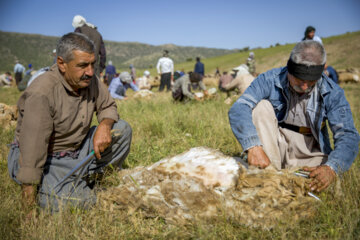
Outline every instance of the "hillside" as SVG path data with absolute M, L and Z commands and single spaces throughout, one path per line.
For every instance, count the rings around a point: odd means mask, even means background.
M 360 68 L 360 31 L 330 37 L 322 39 L 327 53 L 327 63 L 337 69 L 343 69 L 351 67 Z M 289 57 L 291 51 L 295 44 L 293 43 L 274 47 L 250 50 L 255 53 L 256 65 L 256 71 L 259 73 L 263 72 L 275 67 L 285 66 Z M 227 54 L 227 55 L 204 59 L 205 68 L 206 74 L 214 74 L 217 65 L 221 71 L 225 70 L 229 70 L 236 66 L 246 62 L 249 52 L 236 52 L 238 53 Z M 176 65 L 176 69 L 183 69 L 186 71 L 192 70 L 196 61 L 191 62 L 185 62 Z
M 170 44 L 158 46 L 132 42 L 117 42 L 105 41 L 107 51 L 108 59 L 112 60 L 118 71 L 128 70 L 129 63 L 134 64 L 138 70 L 136 74 L 140 75 L 144 69 L 149 69 L 153 75 L 157 73 L 155 67 L 158 58 L 161 56 L 163 49 L 168 49 L 171 53 L 171 57 L 174 61 L 176 70 L 184 69 L 185 71 L 189 71 L 193 69 L 196 56 L 201 56 L 205 65 L 206 74 L 213 74 L 216 68 L 219 67 L 221 71 L 228 70 L 245 62 L 248 56 L 248 52 L 240 52 L 236 50 L 232 50 L 192 47 L 182 47 Z M 26 64 L 31 62 L 35 69 L 52 64 L 53 59 L 51 53 L 56 45 L 58 38 L 39 35 L 0 32 L 0 72 L 12 70 L 15 58 L 19 58 L 22 63 Z M 360 31 L 341 35 L 323 38 L 323 42 L 327 53 L 329 64 L 338 69 L 342 69 L 350 67 L 360 68 Z M 257 72 L 261 73 L 274 67 L 284 66 L 295 43 L 265 48 L 260 48 L 252 50 L 255 54 L 257 65 Z
M 132 64 L 139 68 L 147 68 L 154 67 L 163 50 L 166 49 L 170 51 L 170 54 L 175 63 L 178 63 L 193 59 L 198 56 L 206 58 L 227 54 L 235 52 L 235 50 L 218 49 L 214 48 L 190 47 L 184 47 L 171 44 L 157 46 L 146 44 L 131 42 L 121 42 L 105 41 L 105 45 L 107 53 L 107 59 L 112 61 L 117 68 L 122 68 L 127 67 Z M 33 64 L 34 69 L 38 69 L 44 66 L 47 66 L 53 63 L 52 51 L 55 47 L 59 38 L 41 35 L 3 32 L 0 31 L 0 71 L 8 71 L 13 69 L 15 59 L 19 59 L 24 66 L 29 63 Z

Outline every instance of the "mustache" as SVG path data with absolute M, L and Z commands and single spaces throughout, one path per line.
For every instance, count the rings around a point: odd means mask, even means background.
M 93 77 L 85 74 L 79 79 L 82 80 L 88 80 L 92 78 Z

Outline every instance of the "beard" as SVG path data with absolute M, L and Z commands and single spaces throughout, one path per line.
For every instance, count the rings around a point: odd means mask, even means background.
M 297 93 L 302 94 L 311 92 L 314 87 L 315 86 L 312 86 L 304 90 L 300 88 L 301 87 L 295 85 L 293 86 L 290 85 L 293 90 Z

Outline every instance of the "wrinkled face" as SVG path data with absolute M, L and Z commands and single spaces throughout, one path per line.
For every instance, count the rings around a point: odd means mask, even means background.
M 309 32 L 307 37 L 310 39 L 314 39 L 313 38 L 315 34 L 315 31 L 310 31 L 312 32 Z
M 73 59 L 67 63 L 63 61 L 62 57 L 58 57 L 57 62 L 59 68 L 63 75 L 65 79 L 74 90 L 74 91 L 78 91 L 78 89 L 85 88 L 89 86 L 92 78 L 94 74 L 95 57 L 93 53 L 88 53 L 83 51 L 77 50 L 73 50 Z
M 304 80 L 299 79 L 288 73 L 288 77 L 290 85 L 297 93 L 301 94 L 310 92 L 313 88 L 317 82 L 317 80 L 312 81 Z

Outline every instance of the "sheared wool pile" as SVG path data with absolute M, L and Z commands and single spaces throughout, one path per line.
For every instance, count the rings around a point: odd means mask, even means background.
M 197 219 L 207 219 L 223 217 L 234 220 L 248 226 L 270 228 L 287 215 L 291 214 L 291 219 L 295 221 L 303 217 L 311 216 L 314 209 L 314 199 L 307 197 L 306 179 L 294 175 L 288 171 L 277 171 L 273 169 L 262 170 L 254 168 L 247 169 L 237 162 L 234 158 L 224 155 L 220 152 L 209 148 L 198 147 L 176 156 L 164 159 L 148 167 L 140 167 L 130 170 L 123 170 L 119 172 L 121 183 L 117 186 L 102 192 L 98 196 L 99 203 L 103 210 L 109 211 L 124 210 L 131 214 L 140 209 L 148 217 L 163 217 L 168 223 L 179 224 L 185 224 Z
M 16 126 L 18 115 L 17 107 L 4 104 L 5 103 L 0 103 L 0 126 L 6 129 Z
M 142 98 L 149 99 L 155 96 L 153 92 L 149 90 L 145 89 L 144 90 L 140 90 L 138 91 L 134 94 L 134 98 Z

